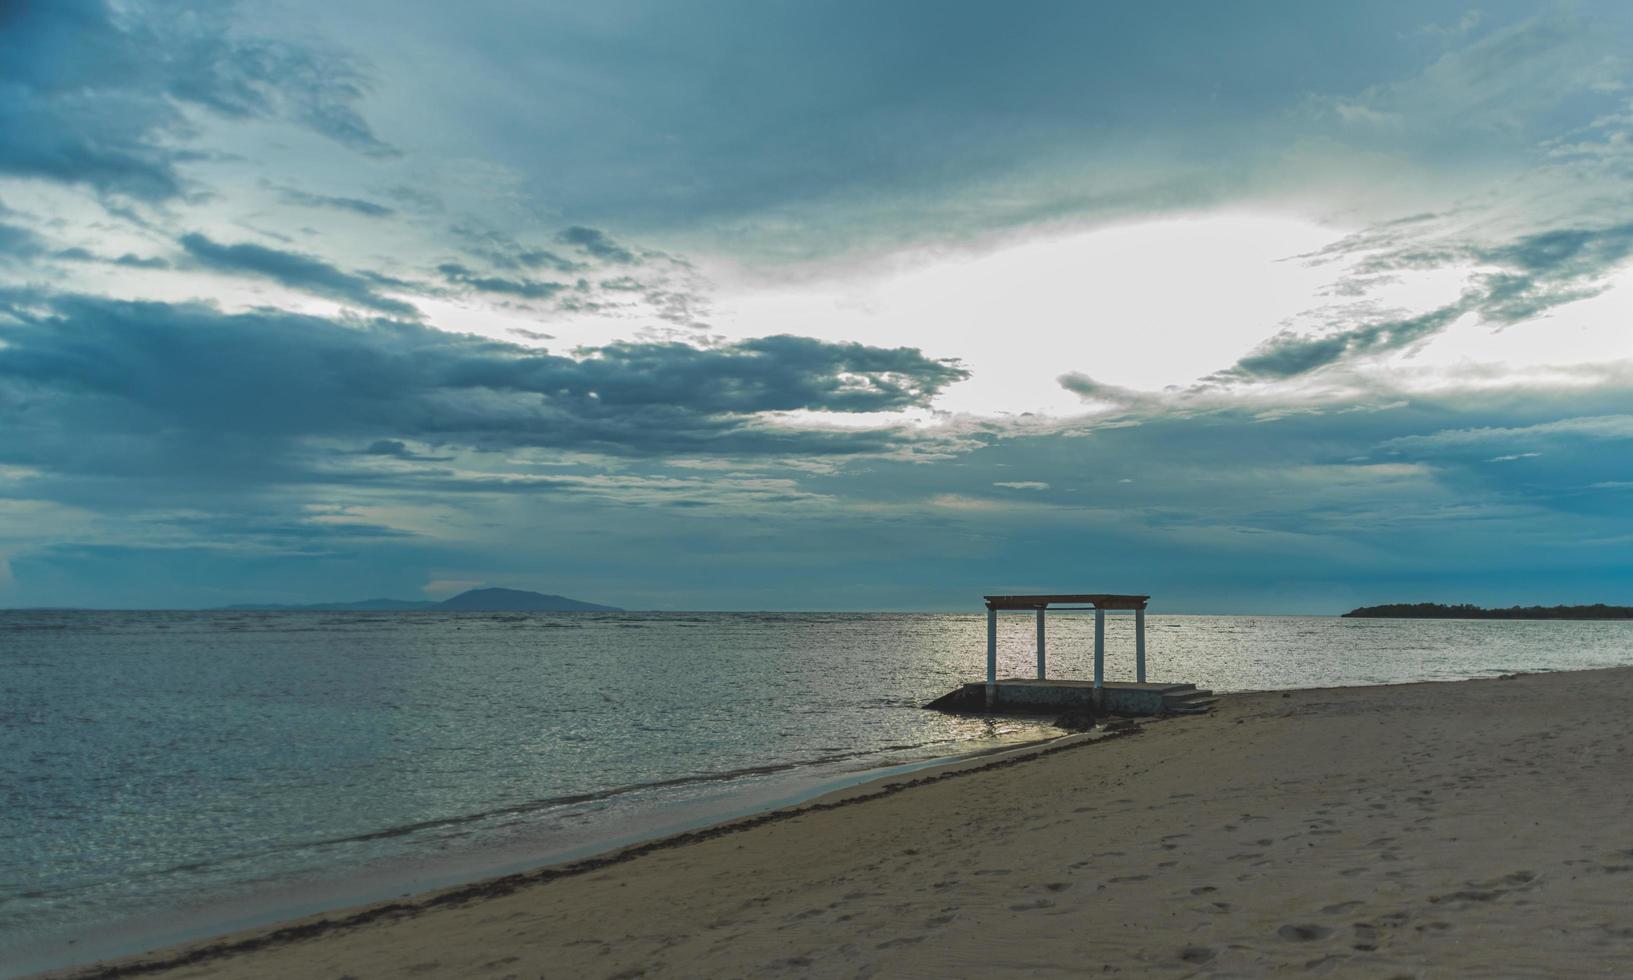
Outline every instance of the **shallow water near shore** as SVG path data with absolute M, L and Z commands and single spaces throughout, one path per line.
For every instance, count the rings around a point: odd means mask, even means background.
M 577 856 L 639 838 L 798 800 L 862 773 L 1057 735 L 1048 725 L 947 717 L 919 706 L 982 672 L 983 614 L 475 614 L 0 612 L 0 964 L 9 972 L 77 961 L 161 941 Z M 1222 691 L 1445 680 L 1515 672 L 1633 664 L 1633 623 L 1426 621 L 1152 615 L 1148 621 L 1151 680 L 1187 681 Z M 1064 612 L 1050 617 L 1050 674 L 1084 678 L 1092 673 L 1092 617 Z M 1031 616 L 1003 619 L 1000 672 L 1026 676 L 1033 668 Z M 1109 618 L 1108 679 L 1131 679 L 1133 643 L 1129 618 Z

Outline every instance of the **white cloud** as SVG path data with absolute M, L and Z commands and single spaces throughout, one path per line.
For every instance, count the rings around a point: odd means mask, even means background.
M 486 580 L 446 579 L 431 580 L 421 587 L 421 592 L 431 598 L 436 599 L 441 599 L 473 589 L 487 585 Z

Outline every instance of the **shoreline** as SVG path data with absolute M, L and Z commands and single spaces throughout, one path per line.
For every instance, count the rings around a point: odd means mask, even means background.
M 484 846 L 427 860 L 385 859 L 349 869 L 342 875 L 265 881 L 241 895 L 220 896 L 203 905 L 215 913 L 202 923 L 176 911 L 115 919 L 92 927 L 122 938 L 86 943 L 89 955 L 76 957 L 64 947 L 81 944 L 79 939 L 47 939 L 21 948 L 25 972 L 19 974 L 0 963 L 0 978 L 68 975 L 91 964 L 139 958 L 155 950 L 207 944 L 226 937 L 274 929 L 284 925 L 426 897 L 613 854 L 629 849 L 786 809 L 904 775 L 1051 744 L 1072 733 L 1042 734 L 1049 726 L 1042 718 L 1015 716 L 1015 728 L 991 737 L 1000 743 L 947 754 L 899 757 L 886 752 L 871 760 L 866 755 L 773 766 L 684 780 L 688 784 L 721 786 L 722 792 L 658 810 L 624 816 L 614 831 L 598 834 L 589 841 L 560 842 L 542 848 L 535 842 Z M 634 792 L 668 785 L 664 784 L 633 786 Z M 623 796 L 632 788 L 620 788 L 607 795 Z M 979 742 L 950 742 L 947 748 Z
M 1233 732 L 1221 732 L 1221 724 L 1245 725 L 1266 708 L 1283 710 L 1320 700 L 1389 711 L 1391 700 L 1421 702 L 1511 701 L 1520 692 L 1536 711 L 1536 693 L 1560 695 L 1559 721 L 1574 720 L 1568 706 L 1599 681 L 1633 700 L 1633 667 L 1615 667 L 1447 681 L 1234 693 L 1225 696 L 1216 714 L 1135 725 L 1121 732 L 1062 736 L 1038 745 L 998 751 L 987 756 L 926 763 L 915 775 L 878 777 L 789 806 L 639 843 L 582 859 L 424 893 L 406 901 L 387 901 L 240 932 L 136 956 L 66 968 L 42 976 L 90 978 L 142 975 L 204 967 L 250 976 L 275 967 L 262 959 L 335 946 L 357 947 L 359 938 L 454 913 L 479 913 L 486 907 L 550 900 L 553 893 L 619 875 L 634 875 L 650 886 L 664 879 L 654 864 L 677 858 L 702 861 L 701 853 L 733 839 L 762 840 L 794 822 L 839 821 L 870 825 L 886 807 L 913 813 L 929 807 L 929 795 L 943 796 L 962 785 L 972 789 L 999 779 L 1034 788 L 1044 769 L 1073 768 L 1105 779 L 1119 762 L 1131 769 L 1125 757 L 1146 755 L 1147 743 L 1156 747 L 1156 758 L 1142 760 L 1149 765 L 1164 765 L 1162 742 L 1188 742 L 1207 729 L 1212 750 L 1231 746 Z M 1471 718 L 1491 724 L 1487 704 Z M 716 856 L 707 866 L 714 876 L 725 874 Z M 1613 777 L 1633 774 L 1626 758 Z M 1620 737 L 1628 733 L 1625 717 L 1617 716 Z M 1075 750 L 1099 745 L 1105 752 L 1085 754 Z M 1325 720 L 1339 726 L 1347 711 Z M 1363 783 L 1388 776 L 1377 773 L 1362 778 Z M 1092 763 L 1097 757 L 1105 764 L 1099 772 Z M 1139 751 L 1120 751 L 1135 742 Z
M 197 965 L 290 942 L 296 942 L 382 920 L 413 915 L 443 907 L 511 894 L 523 888 L 586 874 L 636 860 L 647 855 L 721 838 L 812 813 L 827 812 L 892 796 L 922 786 L 1009 766 L 1139 733 L 1137 725 L 1061 735 L 953 755 L 859 771 L 836 787 L 827 779 L 816 790 L 798 792 L 798 800 L 683 829 L 666 831 L 568 860 L 532 864 L 528 870 L 485 876 L 456 884 L 424 890 L 407 897 L 347 905 L 170 944 L 134 954 L 23 974 L 25 980 L 62 977 L 78 980 L 109 980 Z

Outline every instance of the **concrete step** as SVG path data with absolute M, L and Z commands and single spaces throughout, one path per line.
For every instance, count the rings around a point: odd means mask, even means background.
M 1163 700 L 1164 711 L 1174 714 L 1202 714 L 1212 710 L 1218 699 L 1211 690 L 1193 690 L 1177 694 L 1165 694 Z

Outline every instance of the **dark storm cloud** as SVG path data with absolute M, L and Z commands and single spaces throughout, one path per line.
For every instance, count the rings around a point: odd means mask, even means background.
M 707 349 L 675 343 L 616 343 L 565 357 L 398 321 L 379 320 L 357 325 L 279 312 L 225 314 L 209 306 L 122 302 L 90 297 L 10 294 L 0 323 L 0 411 L 15 423 L 7 432 L 13 459 L 49 463 L 56 447 L 84 445 L 106 433 L 166 440 L 183 455 L 189 440 L 205 455 L 232 447 L 236 467 L 277 468 L 279 453 L 307 437 L 336 437 L 390 440 L 418 437 L 477 446 L 542 446 L 626 453 L 844 453 L 889 450 L 900 437 L 889 432 L 792 430 L 767 424 L 764 413 L 798 410 L 865 413 L 926 406 L 945 386 L 968 377 L 963 368 L 907 348 L 888 349 L 775 335 Z
M 227 4 L 171 2 L 109 4 L 99 0 L 13 0 L 0 5 L 0 174 L 46 179 L 149 200 L 177 197 L 187 188 L 177 166 L 194 155 L 176 143 L 192 133 L 185 111 L 190 108 L 229 118 L 286 118 L 369 155 L 388 155 L 395 152 L 375 136 L 355 108 L 366 87 L 358 66 L 341 55 L 230 33 L 231 10 Z
M 413 316 L 418 312 L 411 304 L 381 296 L 373 288 L 379 277 L 366 277 L 347 273 L 328 263 L 310 256 L 248 243 L 224 244 L 216 242 L 201 234 L 193 233 L 179 238 L 179 243 L 201 266 L 225 273 L 266 278 L 292 288 L 396 315 Z M 396 285 L 396 280 L 385 279 L 383 284 Z

